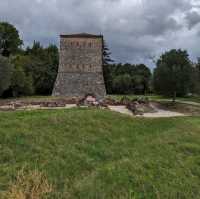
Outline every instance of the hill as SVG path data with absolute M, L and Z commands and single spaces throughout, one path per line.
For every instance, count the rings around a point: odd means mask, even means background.
M 200 117 L 171 118 L 153 119 L 133 118 L 105 110 L 91 109 L 80 109 L 76 108 L 68 110 L 53 110 L 22 112 L 0 112 L 0 194 L 8 190 L 12 183 L 15 183 L 17 174 L 22 168 L 29 171 L 37 170 L 45 175 L 48 181 L 53 186 L 53 191 L 46 197 L 54 199 L 79 198 L 83 199 L 106 198 L 133 199 L 176 198 L 200 198 L 200 124 Z

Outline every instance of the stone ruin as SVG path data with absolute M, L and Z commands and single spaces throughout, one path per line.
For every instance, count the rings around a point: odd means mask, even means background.
M 58 96 L 75 97 L 82 98 L 91 93 L 98 99 L 102 99 L 106 96 L 106 92 L 103 75 L 103 36 L 99 35 L 93 35 L 82 33 L 84 34 L 64 35 L 60 35 L 60 61 L 57 78 L 54 87 L 53 92 L 53 96 Z

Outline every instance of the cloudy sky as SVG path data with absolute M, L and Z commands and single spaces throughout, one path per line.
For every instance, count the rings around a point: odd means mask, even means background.
M 152 58 L 158 56 L 165 51 L 174 48 L 178 48 L 187 49 L 192 59 L 195 61 L 197 57 L 200 57 L 200 0 L 0 0 L 0 20 L 9 22 L 15 25 L 24 41 L 25 45 L 30 45 L 35 39 L 46 45 L 52 43 L 59 44 L 59 34 L 65 34 L 85 32 L 96 34 L 103 34 L 112 53 L 112 56 L 116 62 L 126 62 L 137 63 L 144 62 L 153 68 Z

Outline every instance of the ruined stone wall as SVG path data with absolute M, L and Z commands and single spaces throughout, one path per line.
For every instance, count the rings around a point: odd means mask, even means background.
M 103 98 L 106 94 L 103 75 L 102 60 L 102 52 L 103 38 L 99 36 L 93 37 L 79 37 L 61 36 L 60 45 L 60 61 L 57 79 L 54 87 L 53 94 L 55 96 L 82 97 L 90 93 L 95 95 L 99 98 Z

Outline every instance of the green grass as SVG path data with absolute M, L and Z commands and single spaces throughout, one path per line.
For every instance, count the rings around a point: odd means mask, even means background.
M 146 97 L 150 100 L 153 101 L 172 101 L 172 98 L 168 97 L 166 97 L 158 95 L 144 95 L 146 96 L 142 95 L 108 95 L 109 98 L 117 100 L 121 100 L 124 97 L 126 97 L 130 99 L 130 100 L 135 99 Z M 180 102 L 191 102 L 200 103 L 200 96 L 192 96 L 190 97 L 177 97 L 176 100 Z
M 164 97 L 156 95 L 144 95 L 146 96 L 142 95 L 108 95 L 108 99 L 109 98 L 117 100 L 120 100 L 125 97 L 129 98 L 131 100 L 145 97 L 149 98 L 151 100 L 166 99 Z
M 17 173 L 21 168 L 25 167 L 31 170 L 36 169 L 46 174 L 49 181 L 54 187 L 54 192 L 48 197 L 54 199 L 66 199 L 71 198 L 90 199 L 161 199 L 185 199 L 200 198 L 200 117 L 194 117 L 151 119 L 139 119 L 133 118 L 116 113 L 104 110 L 88 109 L 80 109 L 75 109 L 54 111 L 6 112 L 0 112 L 0 191 L 6 190 L 9 184 L 15 177 Z

